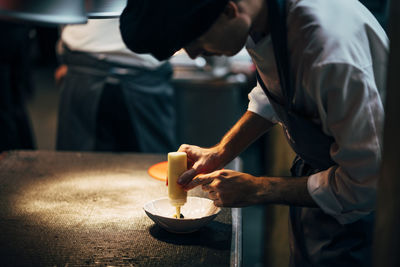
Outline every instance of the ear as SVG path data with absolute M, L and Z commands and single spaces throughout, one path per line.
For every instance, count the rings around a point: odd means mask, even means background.
M 223 12 L 227 17 L 231 19 L 237 17 L 239 13 L 239 9 L 237 5 L 238 4 L 232 1 L 229 1 L 226 6 Z

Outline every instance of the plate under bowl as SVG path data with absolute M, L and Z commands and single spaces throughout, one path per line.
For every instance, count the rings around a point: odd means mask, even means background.
M 196 231 L 211 221 L 217 216 L 221 209 L 213 204 L 213 201 L 206 198 L 194 197 L 188 197 L 185 205 L 181 207 L 181 212 L 185 218 L 181 219 L 177 219 L 172 216 L 176 213 L 175 207 L 170 204 L 168 196 L 148 202 L 143 207 L 146 214 L 157 224 L 161 227 L 170 232 L 177 233 L 188 233 Z

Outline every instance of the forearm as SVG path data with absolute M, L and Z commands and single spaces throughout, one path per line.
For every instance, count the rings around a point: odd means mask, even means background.
M 266 203 L 271 204 L 280 204 L 296 206 L 317 207 L 317 205 L 310 195 L 307 189 L 307 183 L 308 177 L 295 177 L 297 178 L 289 177 L 260 177 L 255 179 L 258 184 L 257 188 L 258 187 L 256 199 L 260 202 L 256 204 Z
M 267 131 L 275 124 L 254 113 L 249 111 L 247 111 L 235 125 L 230 129 L 216 146 L 221 152 L 222 157 L 225 164 L 227 163 L 238 155 L 243 151 L 252 143 L 263 134 Z

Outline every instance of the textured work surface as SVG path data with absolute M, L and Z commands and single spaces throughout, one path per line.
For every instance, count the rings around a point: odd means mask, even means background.
M 8 153 L 0 162 L 0 266 L 148 266 L 229 266 L 232 234 L 231 213 L 229 209 L 223 209 L 214 221 L 198 231 L 190 234 L 172 234 L 158 227 L 146 216 L 142 208 L 143 204 L 150 200 L 166 196 L 166 188 L 164 183 L 150 177 L 147 173 L 147 168 L 153 164 L 167 159 L 159 155 L 81 153 L 33 151 L 19 151 Z

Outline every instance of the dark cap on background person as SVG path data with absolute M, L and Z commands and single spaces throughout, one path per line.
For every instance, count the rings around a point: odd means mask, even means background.
M 229 0 L 128 0 L 127 5 L 120 17 L 120 29 L 122 38 L 128 48 L 136 53 L 146 53 L 151 54 L 159 60 L 164 60 L 172 56 L 174 53 L 199 37 L 207 31 L 217 19 L 224 9 Z

